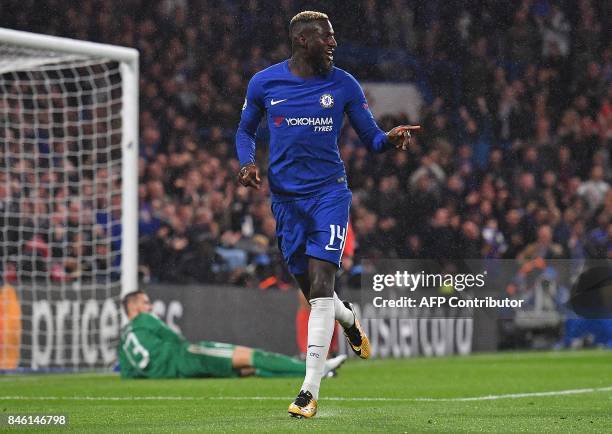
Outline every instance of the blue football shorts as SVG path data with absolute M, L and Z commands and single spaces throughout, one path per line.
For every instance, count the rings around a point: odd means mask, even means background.
M 291 274 L 305 274 L 308 270 L 308 258 L 312 257 L 332 263 L 339 267 L 345 244 L 349 217 L 349 211 L 352 200 L 352 193 L 348 189 L 332 191 L 316 196 L 288 201 L 272 201 L 272 211 L 276 220 L 276 231 L 279 247 Z

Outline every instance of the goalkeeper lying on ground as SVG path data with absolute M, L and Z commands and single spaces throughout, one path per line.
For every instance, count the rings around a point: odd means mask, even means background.
M 207 341 L 192 344 L 179 334 L 170 329 L 167 325 L 151 313 L 152 306 L 148 296 L 144 291 L 140 290 L 127 294 L 122 300 L 129 322 L 122 330 L 118 349 L 121 375 L 125 378 L 172 378 L 195 377 L 234 377 L 254 375 L 263 377 L 300 376 L 305 375 L 305 362 L 283 355 L 246 347 Z M 326 361 L 324 377 L 342 364 L 347 357 L 343 355 Z

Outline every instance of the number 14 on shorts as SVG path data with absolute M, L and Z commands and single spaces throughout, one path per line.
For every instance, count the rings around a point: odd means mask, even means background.
M 325 250 L 330 251 L 342 251 L 346 240 L 346 236 L 347 228 L 337 225 L 330 224 L 330 238 L 329 243 L 325 246 Z

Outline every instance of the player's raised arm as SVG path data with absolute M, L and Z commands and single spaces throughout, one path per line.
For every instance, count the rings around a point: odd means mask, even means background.
M 264 112 L 264 108 L 262 91 L 254 76 L 249 83 L 245 100 L 242 110 L 241 117 L 235 139 L 236 149 L 241 168 L 238 176 L 238 180 L 243 186 L 259 188 L 261 183 L 259 175 L 259 171 L 255 163 L 256 135 L 257 128 Z
M 386 133 L 379 128 L 368 106 L 365 96 L 361 87 L 353 77 L 349 75 L 347 79 L 349 91 L 351 95 L 346 107 L 346 112 L 353 127 L 356 131 L 363 143 L 367 146 L 370 151 L 379 153 L 387 150 L 393 147 L 403 150 L 407 149 L 410 143 L 411 137 L 411 132 L 420 129 L 420 126 L 414 126 L 406 125 L 398 126 Z

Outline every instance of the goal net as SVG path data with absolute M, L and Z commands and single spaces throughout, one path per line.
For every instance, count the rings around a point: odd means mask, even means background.
M 0 204 L 2 220 L 0 230 L 0 370 L 72 370 L 110 367 L 114 364 L 121 316 L 119 302 L 121 294 L 137 288 L 137 151 L 138 53 L 131 49 L 0 29 Z

